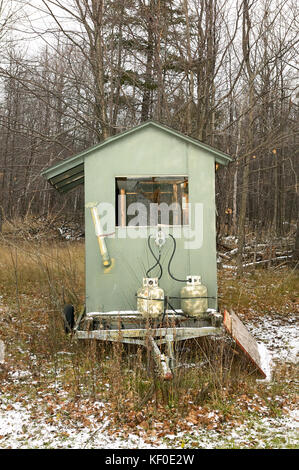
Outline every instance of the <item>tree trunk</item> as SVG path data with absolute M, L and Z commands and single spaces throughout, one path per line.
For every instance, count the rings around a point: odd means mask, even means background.
M 295 245 L 294 250 L 293 259 L 296 264 L 296 268 L 299 269 L 299 222 L 297 219 L 297 225 L 295 241 Z M 299 207 L 299 194 L 297 194 L 297 207 Z

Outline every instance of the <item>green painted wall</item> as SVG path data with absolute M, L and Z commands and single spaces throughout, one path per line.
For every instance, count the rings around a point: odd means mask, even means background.
M 148 126 L 111 143 L 101 149 L 96 150 L 85 158 L 85 204 L 92 202 L 107 202 L 115 204 L 115 177 L 120 176 L 156 176 L 187 175 L 189 179 L 189 201 L 192 205 L 196 202 L 203 203 L 203 244 L 200 249 L 192 250 L 184 248 L 185 239 L 177 239 L 177 249 L 172 265 L 172 272 L 177 277 L 183 279 L 189 274 L 201 274 L 203 283 L 208 287 L 208 296 L 217 296 L 216 263 L 215 200 L 215 158 L 211 153 L 166 132 L 156 127 Z M 114 267 L 105 274 L 92 219 L 90 209 L 85 208 L 86 249 L 86 311 L 136 310 L 136 291 L 142 284 L 142 280 L 147 269 L 155 263 L 147 247 L 147 238 L 130 239 L 107 238 L 106 242 L 111 258 L 115 259 Z M 178 296 L 183 283 L 176 282 L 168 276 L 167 266 L 172 247 L 171 240 L 167 240 L 162 252 L 162 261 L 164 272 L 159 284 L 165 291 L 166 295 Z M 127 230 L 136 230 L 131 227 L 126 229 L 116 227 L 116 232 Z M 210 298 L 209 307 L 215 307 L 215 301 Z M 145 227 L 146 238 L 149 232 Z M 180 304 L 173 302 L 178 308 Z

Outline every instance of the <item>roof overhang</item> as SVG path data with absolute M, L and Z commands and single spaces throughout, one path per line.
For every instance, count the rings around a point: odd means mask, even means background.
M 216 162 L 223 165 L 227 165 L 232 159 L 229 155 L 196 139 L 181 133 L 169 127 L 153 121 L 148 121 L 116 135 L 115 135 L 94 146 L 89 148 L 78 154 L 52 166 L 41 173 L 60 193 L 65 193 L 78 186 L 79 185 L 84 183 L 84 161 L 87 156 L 95 151 L 100 150 L 107 145 L 120 139 L 145 127 L 150 126 L 156 127 L 165 132 L 189 143 L 212 154 Z
M 57 164 L 42 172 L 42 176 L 46 178 L 55 189 L 62 193 L 65 193 L 78 186 L 81 184 L 84 184 L 84 158 L 78 159 L 74 157 L 68 159 L 63 162 Z

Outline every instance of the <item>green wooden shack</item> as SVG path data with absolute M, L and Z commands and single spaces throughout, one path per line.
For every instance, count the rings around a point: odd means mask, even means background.
M 231 159 L 227 154 L 155 121 L 148 121 L 110 138 L 74 156 L 47 169 L 42 175 L 60 192 L 65 193 L 84 183 L 85 203 L 86 306 L 86 312 L 136 311 L 136 292 L 142 286 L 143 278 L 159 276 L 159 283 L 175 308 L 179 308 L 178 300 L 182 284 L 176 280 L 185 280 L 187 276 L 199 275 L 207 289 L 210 308 L 217 309 L 215 174 L 216 163 L 226 165 Z M 171 272 L 173 276 L 169 275 L 169 262 L 171 257 Z M 160 211 L 160 206 L 166 208 L 166 212 Z M 167 207 L 175 207 L 167 213 Z

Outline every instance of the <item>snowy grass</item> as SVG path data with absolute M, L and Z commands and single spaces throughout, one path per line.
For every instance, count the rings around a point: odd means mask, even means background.
M 179 352 L 179 360 L 186 365 L 178 369 L 176 379 L 168 385 L 158 380 L 141 349 L 125 349 L 120 345 L 78 344 L 63 334 L 60 310 L 64 300 L 79 305 L 84 295 L 83 245 L 79 243 L 67 244 L 24 243 L 21 247 L 10 244 L 0 246 L 0 338 L 6 344 L 6 361 L 0 368 L 0 448 L 273 448 L 298 447 L 296 403 L 296 392 L 298 369 L 298 274 L 290 270 L 249 272 L 241 279 L 224 270 L 218 274 L 222 307 L 233 308 L 260 344 L 259 349 L 267 371 L 267 380 L 259 382 L 229 343 L 214 341 L 187 343 L 184 350 Z

